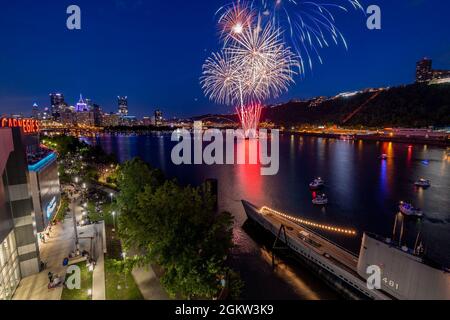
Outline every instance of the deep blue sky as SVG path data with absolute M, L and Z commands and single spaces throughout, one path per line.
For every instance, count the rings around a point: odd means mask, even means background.
M 156 107 L 161 108 L 167 116 L 187 116 L 210 112 L 227 113 L 233 108 L 212 104 L 204 97 L 198 81 L 205 58 L 219 47 L 214 16 L 216 9 L 231 0 L 56 0 L 17 0 L 0 2 L 0 114 L 23 112 L 28 114 L 34 101 L 44 108 L 49 105 L 48 93 L 57 91 L 64 93 L 69 104 L 75 104 L 80 93 L 100 104 L 105 111 L 116 111 L 116 95 L 128 95 L 130 113 L 138 116 L 151 115 Z M 377 3 L 382 9 L 382 31 L 368 31 L 363 13 L 354 12 L 350 15 L 338 15 L 338 23 L 349 44 L 349 50 L 334 47 L 323 51 L 324 65 L 316 64 L 314 70 L 303 79 L 298 78 L 287 94 L 275 100 L 280 102 L 291 99 L 333 94 L 367 87 L 374 87 L 414 82 L 415 61 L 424 56 L 432 58 L 436 68 L 450 68 L 450 0 L 361 0 L 364 6 Z M 82 11 L 82 31 L 69 31 L 66 27 L 66 7 L 71 4 L 78 4 Z M 326 0 L 322 2 L 338 2 L 339 0 Z

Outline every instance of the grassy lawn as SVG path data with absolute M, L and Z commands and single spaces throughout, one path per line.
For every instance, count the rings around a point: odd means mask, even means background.
M 76 265 L 80 267 L 81 273 L 81 289 L 74 289 L 70 290 L 66 288 L 64 288 L 62 293 L 61 300 L 90 300 L 93 298 L 87 294 L 89 289 L 93 290 L 92 289 L 93 274 L 89 272 L 86 266 L 86 262 L 81 262 Z
M 121 273 L 116 271 L 112 264 L 113 259 L 109 258 L 105 258 L 105 267 L 106 289 L 106 300 L 141 300 L 143 299 L 142 295 L 137 286 L 131 273 Z
M 100 212 L 95 212 L 95 201 L 88 201 L 86 210 L 91 221 L 104 221 L 106 230 L 107 253 L 105 256 L 105 275 L 106 297 L 107 300 L 142 300 L 143 298 L 130 272 L 126 274 L 117 270 L 114 266 L 114 260 L 122 260 L 122 249 L 120 239 L 118 239 L 116 232 L 112 231 L 114 224 L 112 212 L 114 207 L 113 203 L 110 201 L 106 201 L 101 206 Z M 115 218 L 117 223 L 117 215 Z
M 111 202 L 107 202 L 102 205 L 101 206 L 101 210 L 100 212 L 96 212 L 95 207 L 95 202 L 93 201 L 88 201 L 88 204 L 86 210 L 91 221 L 105 221 L 106 226 L 107 225 L 113 225 L 114 222 L 112 213 L 113 209 L 113 205 Z
M 142 300 L 143 298 L 141 293 L 135 282 L 131 273 L 124 273 L 117 270 L 114 266 L 114 260 L 120 260 L 122 250 L 120 241 L 112 230 L 112 225 L 106 223 L 107 249 L 108 252 L 105 256 L 105 274 L 106 296 L 106 300 Z

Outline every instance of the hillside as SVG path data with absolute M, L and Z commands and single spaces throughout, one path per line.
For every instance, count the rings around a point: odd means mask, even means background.
M 318 125 L 323 124 L 334 124 L 350 126 L 387 127 L 385 126 L 405 127 L 450 126 L 450 85 L 437 85 L 433 86 L 413 84 L 411 85 L 370 92 L 363 92 L 347 97 L 338 97 L 320 100 L 314 100 L 298 102 L 291 102 L 276 106 L 264 108 L 262 121 L 271 121 L 278 125 L 288 126 L 306 124 Z

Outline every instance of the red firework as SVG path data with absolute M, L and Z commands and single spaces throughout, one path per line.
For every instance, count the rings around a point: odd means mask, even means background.
M 261 103 L 252 103 L 246 106 L 236 107 L 236 109 L 246 137 L 248 137 L 251 135 L 256 135 L 261 115 L 262 107 Z

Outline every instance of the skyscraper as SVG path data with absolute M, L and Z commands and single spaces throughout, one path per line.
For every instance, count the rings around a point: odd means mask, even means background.
M 34 119 L 38 119 L 40 118 L 39 113 L 39 109 L 37 104 L 35 103 L 33 104 L 32 113 L 32 118 Z
M 118 96 L 118 114 L 121 116 L 127 116 L 128 114 L 128 105 L 127 96 L 124 97 Z
M 90 110 L 88 110 L 88 106 L 87 104 L 83 99 L 82 95 L 80 93 L 80 99 L 78 103 L 76 105 L 75 111 L 78 112 L 85 112 Z
M 424 58 L 417 63 L 416 72 L 416 83 L 429 83 L 433 81 L 447 80 L 448 82 L 450 79 L 450 70 L 440 70 L 432 68 L 432 59 Z
M 155 113 L 155 125 L 157 126 L 161 126 L 163 123 L 163 115 L 162 111 L 158 110 L 156 110 Z
M 427 58 L 423 58 L 423 59 L 418 62 L 417 61 L 416 70 L 416 82 L 419 83 L 427 82 L 431 81 L 433 77 L 432 66 L 432 60 Z
M 51 111 L 50 111 L 53 118 L 55 119 L 59 118 L 61 112 L 62 112 L 66 105 L 64 99 L 64 95 L 60 93 L 52 93 L 51 95 L 50 93 L 51 107 Z

